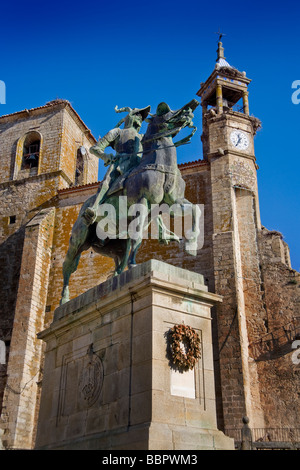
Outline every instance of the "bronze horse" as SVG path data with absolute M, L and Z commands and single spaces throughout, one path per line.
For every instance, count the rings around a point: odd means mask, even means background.
M 199 221 L 200 215 L 198 207 L 190 202 L 185 197 L 185 183 L 178 168 L 176 147 L 189 142 L 196 129 L 192 122 L 193 112 L 199 104 L 196 100 L 193 100 L 177 111 L 172 111 L 166 103 L 160 103 L 157 108 L 156 114 L 148 118 L 148 128 L 142 140 L 143 153 L 139 164 L 121 178 L 117 179 L 106 195 L 104 204 L 114 207 L 117 215 L 116 220 L 120 220 L 122 216 L 119 212 L 119 204 L 120 196 L 126 196 L 126 216 L 129 221 L 130 207 L 137 204 L 146 209 L 140 211 L 139 218 L 140 229 L 136 238 L 117 236 L 117 238 L 103 237 L 102 227 L 103 215 L 89 226 L 84 221 L 84 215 L 86 211 L 96 200 L 96 195 L 85 202 L 73 227 L 68 252 L 63 265 L 63 276 L 64 282 L 61 301 L 61 305 L 69 300 L 69 280 L 72 273 L 76 271 L 82 252 L 91 248 L 102 255 L 113 258 L 115 262 L 115 275 L 120 274 L 126 267 L 131 268 L 136 265 L 136 255 L 141 244 L 143 236 L 143 231 L 151 222 L 151 206 L 165 204 L 175 209 L 171 216 L 182 216 L 186 206 L 191 209 L 192 217 L 192 231 L 194 238 L 185 250 L 196 256 L 195 240 L 199 233 Z M 165 234 L 169 240 L 180 241 L 177 236 L 165 228 L 160 215 L 155 217 L 163 239 Z M 193 129 L 191 135 L 174 144 L 173 139 L 185 126 Z M 103 206 L 103 201 L 99 207 Z

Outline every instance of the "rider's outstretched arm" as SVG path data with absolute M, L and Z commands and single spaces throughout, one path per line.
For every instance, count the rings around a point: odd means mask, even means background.
M 103 137 L 99 139 L 99 141 L 95 145 L 90 148 L 90 152 L 94 155 L 103 160 L 106 165 L 108 165 L 114 157 L 114 155 L 112 154 L 105 154 L 105 149 L 110 146 L 113 147 L 114 142 L 120 134 L 120 130 L 119 128 L 115 128 L 110 131 Z

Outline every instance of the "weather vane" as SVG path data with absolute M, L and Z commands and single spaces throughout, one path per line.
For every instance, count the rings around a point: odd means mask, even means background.
M 216 31 L 214 34 L 218 34 L 219 36 L 219 42 L 220 42 L 222 37 L 227 35 L 223 33 L 220 31 L 220 27 L 217 33 Z

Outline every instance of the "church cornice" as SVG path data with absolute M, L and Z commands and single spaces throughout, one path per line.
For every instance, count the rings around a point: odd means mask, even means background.
M 44 180 L 59 177 L 61 176 L 66 182 L 67 184 L 71 184 L 71 180 L 70 179 L 63 170 L 59 170 L 51 172 L 50 172 L 32 175 L 27 176 L 23 178 L 19 179 L 8 180 L 0 183 L 0 190 L 14 186 L 16 186 L 26 184 L 29 182 L 32 182 L 40 180 Z
M 55 108 L 59 110 L 63 109 L 67 109 L 73 118 L 82 129 L 85 134 L 90 137 L 93 142 L 97 142 L 97 140 L 72 106 L 68 100 L 57 99 L 49 102 L 42 106 L 29 109 L 26 109 L 12 113 L 0 116 L 0 123 L 5 122 L 9 122 L 13 121 L 17 119 L 27 118 L 33 116 L 42 114 L 47 111 Z

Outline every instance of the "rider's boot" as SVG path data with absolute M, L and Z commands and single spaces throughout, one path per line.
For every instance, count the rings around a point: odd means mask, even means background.
M 96 210 L 93 208 L 88 207 L 83 214 L 84 222 L 87 224 L 85 225 L 90 225 L 94 223 L 97 217 Z

